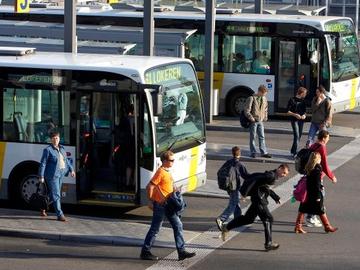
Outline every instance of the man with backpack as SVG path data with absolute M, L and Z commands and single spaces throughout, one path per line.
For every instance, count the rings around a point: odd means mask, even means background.
M 277 179 L 287 176 L 289 172 L 289 166 L 286 164 L 281 164 L 277 169 L 270 171 L 266 171 L 263 173 L 253 173 L 245 180 L 240 190 L 242 196 L 251 196 L 251 203 L 245 215 L 242 215 L 235 218 L 226 225 L 224 224 L 221 229 L 223 242 L 224 240 L 225 242 L 227 233 L 232 229 L 245 225 L 253 223 L 256 217 L 259 216 L 260 220 L 263 222 L 265 235 L 265 244 L 264 246 L 266 251 L 274 250 L 278 249 L 280 245 L 272 241 L 272 229 L 273 217 L 268 208 L 268 195 L 277 203 L 280 204 L 280 198 L 269 186 L 274 184 Z
M 220 231 L 224 222 L 228 221 L 229 217 L 233 214 L 235 218 L 241 215 L 240 196 L 241 177 L 245 180 L 249 175 L 244 165 L 240 161 L 241 152 L 239 147 L 235 146 L 232 149 L 232 155 L 234 157 L 230 159 L 225 162 L 218 172 L 218 180 L 219 188 L 227 191 L 229 195 L 229 200 L 227 206 L 222 213 L 216 220 L 217 225 Z

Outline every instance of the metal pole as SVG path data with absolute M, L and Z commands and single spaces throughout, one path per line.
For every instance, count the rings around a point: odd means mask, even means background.
M 205 51 L 204 84 L 205 88 L 204 94 L 206 123 L 211 123 L 213 119 L 213 66 L 214 44 L 215 18 L 215 5 L 214 0 L 207 0 L 206 3 L 205 26 Z
M 343 0 L 342 14 L 343 17 L 345 17 L 345 12 L 346 14 L 345 10 L 345 6 L 346 0 Z
M 358 35 L 358 31 L 359 19 L 359 0 L 356 0 L 356 16 L 355 21 L 356 35 Z
M 255 13 L 258 14 L 262 14 L 263 12 L 263 0 L 255 0 Z
M 154 44 L 154 1 L 152 0 L 147 0 L 145 1 L 144 2 L 144 9 L 143 30 L 143 55 L 153 56 Z
M 64 52 L 68 52 L 75 53 L 77 52 L 77 45 L 76 40 L 77 42 L 76 31 L 76 1 L 70 0 L 65 0 L 64 13 Z
M 326 0 L 325 3 L 326 7 L 325 12 L 325 16 L 328 16 L 329 2 L 329 0 Z

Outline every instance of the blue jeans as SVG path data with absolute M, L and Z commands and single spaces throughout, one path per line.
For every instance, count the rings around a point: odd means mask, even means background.
M 320 129 L 320 124 L 312 123 L 311 123 L 308 135 L 307 145 L 310 146 L 314 143 L 316 134 Z M 322 130 L 327 130 L 326 126 L 323 126 Z
M 234 215 L 234 219 L 242 214 L 241 210 L 240 199 L 240 194 L 239 190 L 234 190 L 236 191 L 230 191 L 229 194 L 229 200 L 228 205 L 219 217 L 222 220 L 220 221 L 226 222 L 233 213 Z
M 167 213 L 164 206 L 154 201 L 153 206 L 153 214 L 151 226 L 146 236 L 142 249 L 144 251 L 150 251 L 151 248 L 162 225 L 165 216 L 169 221 L 173 229 L 175 241 L 176 246 L 178 253 L 185 251 L 185 242 L 183 236 L 183 226 L 179 216 L 174 213 Z
M 304 121 L 292 120 L 291 123 L 292 128 L 293 132 L 293 143 L 290 152 L 294 155 L 296 154 L 298 150 L 298 146 L 300 142 L 301 137 L 303 132 L 303 129 Z
M 61 207 L 61 193 L 62 183 L 62 179 L 64 175 L 63 173 L 58 173 L 60 174 L 56 174 L 54 178 L 49 180 L 47 178 L 47 186 L 49 190 L 49 193 L 50 201 L 52 201 L 55 212 L 58 218 L 59 217 L 63 215 L 63 213 Z
M 251 154 L 255 154 L 256 152 L 256 148 L 255 141 L 257 135 L 258 137 L 259 143 L 259 147 L 261 154 L 267 154 L 267 148 L 266 150 L 265 140 L 264 127 L 263 122 L 255 122 L 250 124 L 250 150 Z

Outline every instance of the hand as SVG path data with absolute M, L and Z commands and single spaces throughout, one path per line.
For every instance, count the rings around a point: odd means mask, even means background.
M 316 200 L 316 202 L 320 202 L 321 199 L 320 198 Z
M 76 175 L 74 171 L 73 171 L 70 173 L 71 177 L 75 177 Z
M 334 175 L 334 179 L 333 177 L 332 181 L 334 184 L 337 183 L 337 179 Z
M 304 120 L 306 119 L 306 115 L 305 114 L 301 116 L 301 119 Z
M 44 177 L 39 177 L 39 181 L 40 183 L 44 183 Z
M 303 117 L 298 114 L 295 114 L 295 117 L 299 120 L 303 119 L 301 118 Z
M 279 200 L 275 202 L 277 203 L 275 204 L 281 204 L 281 201 Z

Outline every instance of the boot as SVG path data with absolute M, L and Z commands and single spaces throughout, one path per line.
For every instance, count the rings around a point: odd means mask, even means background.
M 295 233 L 299 234 L 303 234 L 308 233 L 304 230 L 303 230 L 302 226 L 304 219 L 304 213 L 299 212 L 296 220 Z
M 324 229 L 326 233 L 332 232 L 331 233 L 336 231 L 339 229 L 336 227 L 332 227 L 330 224 L 326 214 L 325 213 L 321 215 L 320 214 L 320 218 L 324 226 Z
M 194 257 L 197 254 L 194 252 L 189 252 L 184 250 L 184 251 L 179 252 L 178 255 L 178 260 L 180 261 L 184 260 L 188 258 Z
M 266 251 L 274 250 L 278 249 L 280 245 L 278 243 L 272 242 L 272 223 L 269 221 L 265 221 L 264 223 L 263 221 L 265 236 L 265 242 L 264 246 Z

